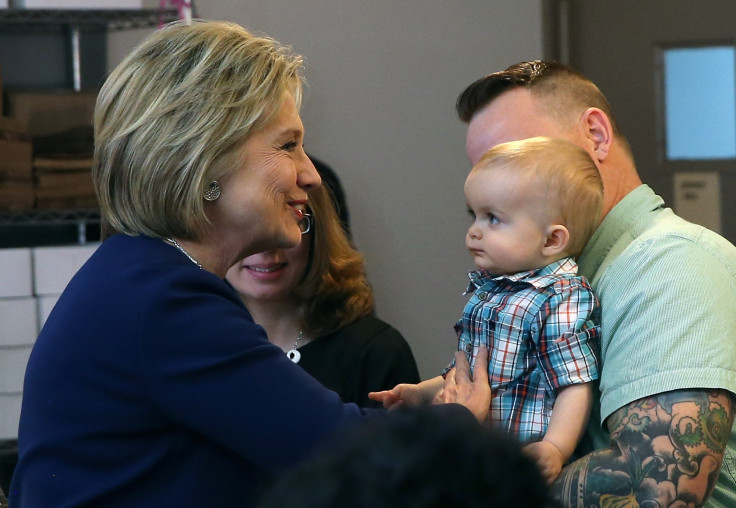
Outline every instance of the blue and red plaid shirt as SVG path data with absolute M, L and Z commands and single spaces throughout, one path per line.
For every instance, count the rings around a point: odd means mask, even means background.
M 470 283 L 466 293 L 473 293 L 455 327 L 458 337 L 458 350 L 466 352 L 472 370 L 479 346 L 489 347 L 489 378 L 492 391 L 491 421 L 523 442 L 540 441 L 547 429 L 558 389 L 568 385 L 590 382 L 598 378 L 597 350 L 600 336 L 600 306 L 588 282 L 577 275 L 577 265 L 572 258 L 566 258 L 539 269 L 510 275 L 495 275 L 482 270 L 469 272 Z M 446 371 L 455 365 L 453 361 Z

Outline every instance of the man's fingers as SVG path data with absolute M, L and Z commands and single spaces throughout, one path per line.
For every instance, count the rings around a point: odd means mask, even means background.
M 455 383 L 459 380 L 462 382 L 470 378 L 470 366 L 467 359 L 465 353 L 460 351 L 455 351 L 455 368 L 451 371 L 453 374 Z
M 487 347 L 481 346 L 478 350 L 476 357 L 473 379 L 474 382 L 485 383 L 489 383 L 488 372 L 488 360 L 489 352 Z

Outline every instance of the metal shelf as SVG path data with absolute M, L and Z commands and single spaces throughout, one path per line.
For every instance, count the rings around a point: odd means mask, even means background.
M 50 245 L 77 244 L 83 244 L 100 239 L 100 227 L 101 217 L 99 209 L 65 209 L 58 210 L 0 211 L 0 248 L 27 247 Z
M 101 9 L 96 10 L 76 9 L 32 9 L 10 8 L 0 10 L 0 34 L 10 34 L 69 33 L 71 49 L 74 90 L 79 91 L 81 87 L 80 33 L 114 31 L 153 27 L 180 19 L 176 8 L 156 9 Z M 99 240 L 100 214 L 99 209 L 63 209 L 63 210 L 0 211 L 0 248 L 77 243 Z
M 30 29 L 43 30 L 56 26 L 63 25 L 76 27 L 81 30 L 124 30 L 150 27 L 177 20 L 179 15 L 176 9 L 137 9 L 70 10 L 25 9 L 12 8 L 8 9 L 0 9 L 0 30 L 18 32 Z
M 26 225 L 49 224 L 77 224 L 80 222 L 95 222 L 99 223 L 101 217 L 99 209 L 66 209 L 64 210 L 38 210 L 16 211 L 0 211 L 0 226 L 7 226 L 21 224 Z

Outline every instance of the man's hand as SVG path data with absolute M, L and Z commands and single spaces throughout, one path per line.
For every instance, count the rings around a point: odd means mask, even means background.
M 480 422 L 484 422 L 488 416 L 491 400 L 491 391 L 488 376 L 487 366 L 488 362 L 488 348 L 480 347 L 477 355 L 473 377 L 470 373 L 470 366 L 464 353 L 459 351 L 455 353 L 456 362 L 455 367 L 447 373 L 443 387 L 434 399 L 433 403 L 458 403 L 463 405 L 471 411 Z

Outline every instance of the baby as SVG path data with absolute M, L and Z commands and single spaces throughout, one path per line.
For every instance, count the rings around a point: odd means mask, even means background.
M 466 353 L 472 370 L 478 349 L 483 346 L 489 349 L 488 371 L 492 394 L 489 421 L 525 444 L 525 451 L 535 459 L 547 482 L 551 483 L 571 456 L 584 431 L 592 402 L 592 382 L 598 378 L 596 351 L 599 333 L 600 308 L 588 282 L 577 274 L 575 260 L 598 225 L 602 214 L 603 186 L 596 165 L 586 152 L 572 143 L 560 139 L 539 137 L 499 144 L 487 152 L 472 169 L 465 182 L 465 196 L 472 221 L 466 236 L 466 243 L 477 269 L 469 273 L 470 284 L 466 293 L 473 293 L 455 327 L 458 338 L 458 349 Z M 371 393 L 370 397 L 390 409 L 402 404 L 415 405 L 431 403 L 442 387 L 444 375 L 455 365 L 453 361 L 443 374 L 415 385 L 401 384 L 388 391 Z

